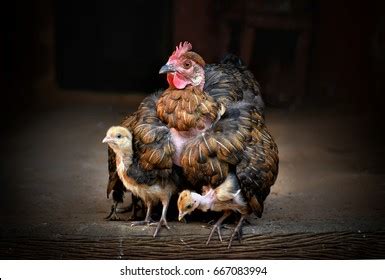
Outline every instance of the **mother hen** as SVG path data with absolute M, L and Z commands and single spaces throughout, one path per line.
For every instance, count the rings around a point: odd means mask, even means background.
M 233 57 L 229 57 L 220 65 L 206 65 L 202 57 L 191 51 L 192 45 L 186 42 L 179 45 L 170 57 L 166 65 L 161 68 L 160 73 L 167 73 L 168 89 L 146 98 L 135 113 L 129 118 L 125 125 L 133 132 L 134 141 L 140 166 L 154 175 L 150 178 L 139 173 L 132 175 L 138 183 L 149 184 L 151 180 L 173 177 L 178 185 L 181 177 L 185 177 L 190 184 L 198 190 L 204 184 L 216 189 L 232 172 L 237 175 L 244 196 L 255 213 L 260 216 L 263 210 L 263 202 L 270 191 L 270 186 L 274 184 L 278 170 L 278 153 L 276 145 L 266 128 L 263 115 L 263 104 L 260 94 L 259 87 L 252 74 Z M 185 188 L 184 182 L 177 187 Z M 115 156 L 111 152 L 110 159 Z

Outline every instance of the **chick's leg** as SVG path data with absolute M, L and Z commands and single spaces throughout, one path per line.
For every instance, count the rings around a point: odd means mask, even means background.
M 229 249 L 231 248 L 232 242 L 236 234 L 238 235 L 239 242 L 241 239 L 241 232 L 243 221 L 245 220 L 245 216 L 243 214 L 240 219 L 231 236 L 229 241 L 228 248 Z
M 153 237 L 156 237 L 162 225 L 166 227 L 167 229 L 171 229 L 170 228 L 167 223 L 166 217 L 169 204 L 170 198 L 169 196 L 166 200 L 162 201 L 163 207 L 162 211 L 162 215 L 158 223 L 156 223 L 156 227 L 155 231 L 153 235 Z
M 222 217 L 215 223 L 209 235 L 208 239 L 206 243 L 206 245 L 208 245 L 211 239 L 214 232 L 217 231 L 219 239 L 222 243 L 221 229 L 221 225 L 223 222 L 231 213 L 230 211 L 224 211 L 224 213 Z
M 131 226 L 133 226 L 148 225 L 151 221 L 151 217 L 152 203 L 150 202 L 148 203 L 147 204 L 147 210 L 145 219 L 142 221 L 136 221 L 131 223 Z

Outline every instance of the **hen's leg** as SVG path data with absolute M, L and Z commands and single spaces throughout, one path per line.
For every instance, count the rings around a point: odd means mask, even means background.
M 116 172 L 112 175 L 110 175 L 110 180 L 109 180 L 107 196 L 108 197 L 109 192 L 112 191 L 113 202 L 114 202 L 111 208 L 110 214 L 105 218 L 108 220 L 120 220 L 120 219 L 117 214 L 118 209 L 118 205 L 119 203 L 123 203 L 124 194 L 126 190 L 123 184 L 119 179 L 117 174 Z
M 163 207 L 162 211 L 162 215 L 158 223 L 156 223 L 156 227 L 157 226 L 153 235 L 153 237 L 156 237 L 162 225 L 166 227 L 167 229 L 171 229 L 170 228 L 167 223 L 166 217 L 169 204 L 170 198 L 166 198 L 168 199 L 164 201 L 162 201 Z
M 119 203 L 120 202 L 115 201 L 113 205 L 111 206 L 111 210 L 108 216 L 104 218 L 107 220 L 113 221 L 120 220 L 120 219 L 117 214 L 117 207 Z
M 232 242 L 236 234 L 238 234 L 238 237 L 240 241 L 241 239 L 241 231 L 243 222 L 245 218 L 245 217 L 243 214 L 240 219 L 231 236 L 229 241 L 228 248 L 229 249 L 231 248 Z
M 131 212 L 128 218 L 129 221 L 134 220 L 137 218 L 137 209 L 139 201 L 139 200 L 136 196 L 132 195 L 132 207 Z
M 224 213 L 222 217 L 215 223 L 209 235 L 208 239 L 206 243 L 206 245 L 208 245 L 212 237 L 212 236 L 216 229 L 217 230 L 218 236 L 220 241 L 222 242 L 221 230 L 221 225 L 223 222 L 231 213 L 230 211 L 224 211 Z
M 108 216 L 104 218 L 107 220 L 114 221 L 122 220 L 121 219 L 118 215 L 118 213 L 122 213 L 131 212 L 128 218 L 128 220 L 133 220 L 138 217 L 137 216 L 138 199 L 137 198 L 133 196 L 132 200 L 132 204 L 126 207 L 118 207 L 119 202 L 113 202 L 115 203 L 111 206 L 111 210 Z
M 150 202 L 148 203 L 147 204 L 147 210 L 145 219 L 142 221 L 136 221 L 131 223 L 131 226 L 133 226 L 148 225 L 151 221 L 150 215 L 151 217 L 152 203 Z

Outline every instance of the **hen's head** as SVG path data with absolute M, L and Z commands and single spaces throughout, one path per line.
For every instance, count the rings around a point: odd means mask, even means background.
M 189 42 L 179 43 L 179 45 L 169 58 L 168 62 L 161 68 L 159 72 L 160 74 L 167 73 L 167 80 L 170 86 L 179 89 L 183 89 L 189 85 L 198 87 L 203 89 L 204 84 L 205 80 L 204 69 L 205 63 L 202 57 L 196 53 L 191 51 L 192 46 Z
M 109 128 L 107 132 L 105 137 L 102 142 L 107 144 L 116 152 L 114 153 L 125 152 L 132 152 L 132 135 L 130 131 L 126 128 L 121 126 L 114 126 L 110 128 Z
M 178 208 L 179 212 L 179 221 L 183 219 L 183 218 L 186 214 L 190 214 L 199 206 L 199 202 L 193 198 L 191 191 L 187 190 L 184 190 L 184 191 L 180 193 L 177 203 Z

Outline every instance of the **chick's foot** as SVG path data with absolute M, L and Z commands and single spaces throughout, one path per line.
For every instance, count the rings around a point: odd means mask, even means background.
M 221 229 L 223 221 L 232 213 L 228 211 L 225 211 L 223 215 L 214 225 L 209 235 L 208 239 L 206 243 L 206 245 L 208 245 L 211 239 L 214 232 L 217 231 L 219 239 L 222 243 L 222 240 Z
M 212 236 L 215 231 L 217 231 L 218 235 L 218 237 L 221 243 L 223 241 L 221 233 L 221 225 L 219 225 L 215 224 L 212 229 L 209 235 L 208 240 L 207 239 L 206 245 L 208 245 L 211 240 Z
M 230 249 L 232 245 L 232 242 L 236 234 L 237 236 L 239 241 L 241 242 L 242 234 L 242 225 L 245 218 L 242 216 L 239 221 L 232 234 L 229 241 L 228 245 L 228 249 Z
M 156 226 L 155 233 L 154 231 L 153 237 L 155 238 L 158 234 L 160 230 L 161 227 L 163 226 L 169 230 L 171 228 L 168 225 L 167 220 L 163 218 L 162 218 L 158 221 L 160 222 L 149 224 L 152 225 Z

